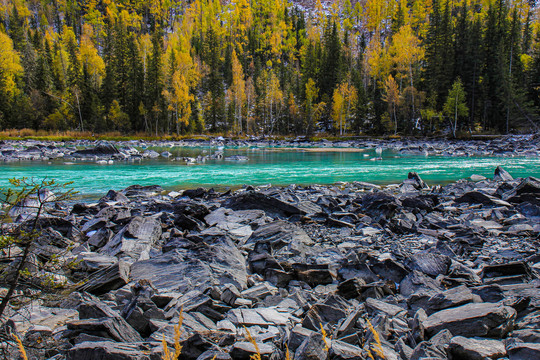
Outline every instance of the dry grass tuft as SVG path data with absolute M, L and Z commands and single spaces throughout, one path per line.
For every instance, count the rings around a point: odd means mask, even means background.
M 323 337 L 323 339 L 325 346 L 325 351 L 328 352 L 329 352 L 330 348 L 327 339 L 331 338 L 329 336 L 328 338 L 326 331 L 325 331 L 323 326 L 322 323 L 320 323 L 321 333 Z
M 373 335 L 375 342 L 370 345 L 370 347 L 373 347 L 373 350 L 378 357 L 382 359 L 385 359 L 384 351 L 383 350 L 382 345 L 379 334 L 375 329 L 369 320 L 370 319 L 366 319 L 367 321 L 368 326 Z M 373 354 L 372 356 L 371 350 L 369 350 L 368 355 L 371 359 L 374 359 Z
M 21 340 L 17 335 L 13 334 L 12 335 L 14 339 L 17 343 L 19 351 L 23 360 L 28 360 L 28 358 L 25 349 Z
M 252 336 L 250 332 L 245 325 L 244 328 L 246 332 L 246 336 L 248 340 L 255 348 L 256 354 L 251 355 L 250 358 L 252 360 L 262 360 L 260 350 L 257 343 Z
M 163 351 L 162 360 L 177 360 L 181 354 L 182 346 L 180 343 L 181 332 L 181 328 L 183 321 L 183 306 L 180 311 L 178 325 L 174 325 L 174 334 L 175 332 L 174 341 L 174 348 L 175 350 L 173 354 L 169 349 L 164 335 L 162 341 Z

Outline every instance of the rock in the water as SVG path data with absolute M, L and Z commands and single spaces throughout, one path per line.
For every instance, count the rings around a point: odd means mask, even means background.
M 455 336 L 459 335 L 468 337 L 481 336 L 500 338 L 504 336 L 512 330 L 516 316 L 516 310 L 508 306 L 490 303 L 472 303 L 457 307 L 440 311 L 432 314 L 423 324 L 429 337 L 444 329 L 448 329 Z
M 486 177 L 481 175 L 474 174 L 470 176 L 471 181 L 477 182 L 480 181 L 486 180 Z
M 409 184 L 413 186 L 416 190 L 426 189 L 430 188 L 428 186 L 420 177 L 416 172 L 408 172 L 408 177 L 404 184 Z
M 513 181 L 513 177 L 505 170 L 500 166 L 496 166 L 498 167 L 495 169 L 493 180 L 498 181 Z
M 94 148 L 79 150 L 72 153 L 71 156 L 76 157 L 109 157 L 113 155 L 119 154 L 120 152 L 116 146 L 106 141 L 100 141 Z

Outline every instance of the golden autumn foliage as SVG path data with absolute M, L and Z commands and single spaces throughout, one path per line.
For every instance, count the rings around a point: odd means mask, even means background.
M 350 124 L 349 120 L 354 110 L 357 99 L 357 89 L 346 81 L 340 84 L 334 91 L 333 95 L 332 116 L 336 127 L 339 131 L 340 135 L 343 135 L 347 130 Z
M 461 78 L 470 112 L 467 124 L 482 124 L 483 130 L 509 130 L 512 124 L 523 126 L 523 117 L 540 113 L 540 88 L 534 82 L 540 72 L 540 40 L 539 7 L 531 1 L 455 0 L 416 0 L 312 1 L 308 12 L 297 6 L 298 1 L 278 0 L 249 1 L 245 0 L 151 0 L 145 1 L 77 0 L 13 0 L 0 2 L 0 86 L 3 97 L 0 103 L 0 129 L 31 127 L 35 129 L 109 131 L 110 126 L 118 129 L 162 135 L 214 132 L 241 136 L 286 134 L 311 135 L 318 131 L 338 133 L 426 132 L 437 113 L 439 130 L 455 129 L 455 121 L 443 109 L 446 96 L 457 78 Z M 379 110 L 388 105 L 388 112 Z
M 11 38 L 5 33 L 0 31 L 0 79 L 1 81 L 0 86 L 3 96 L 12 97 L 19 91 L 16 85 L 16 78 L 21 75 L 23 70 L 18 52 L 14 50 Z

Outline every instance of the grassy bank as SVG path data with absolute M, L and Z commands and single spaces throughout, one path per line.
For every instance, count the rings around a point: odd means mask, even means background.
M 0 140 L 28 140 L 51 141 L 88 140 L 101 140 L 118 141 L 141 140 L 147 141 L 158 140 L 168 140 L 173 141 L 193 139 L 194 140 L 205 140 L 221 136 L 238 140 L 250 140 L 248 136 L 223 133 L 179 135 L 167 135 L 165 134 L 156 136 L 148 133 L 138 133 L 124 134 L 119 132 L 95 133 L 88 131 L 53 131 L 26 129 L 7 129 L 0 132 Z M 364 139 L 402 139 L 401 135 L 379 136 L 355 135 L 348 134 L 341 136 L 330 134 L 320 133 L 308 139 L 315 142 L 324 140 L 331 141 L 342 141 Z M 489 133 L 476 133 L 470 134 L 469 132 L 458 134 L 458 139 L 475 140 L 480 140 L 495 139 L 504 135 Z M 285 135 L 271 136 L 275 140 L 291 140 L 297 138 L 295 135 L 284 136 Z M 445 138 L 440 136 L 430 137 L 431 138 Z M 410 135 L 405 138 L 415 138 Z
M 100 133 L 98 134 L 87 131 L 83 132 L 79 131 L 56 131 L 54 132 L 42 130 L 24 129 L 10 129 L 6 130 L 0 131 L 0 140 L 30 140 L 53 141 L 84 140 L 101 140 L 118 141 L 141 140 L 151 141 L 152 140 L 171 140 L 194 139 L 206 139 L 209 137 L 205 135 L 191 135 L 187 136 L 165 135 L 156 136 L 144 133 L 123 134 L 119 132 L 114 132 Z

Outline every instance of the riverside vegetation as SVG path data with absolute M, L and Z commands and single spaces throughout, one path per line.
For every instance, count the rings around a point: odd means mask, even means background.
M 2 317 L 2 349 L 6 357 L 15 357 L 19 348 L 12 335 L 21 339 L 29 359 L 81 360 L 162 359 L 178 351 L 181 359 L 418 359 L 428 357 L 438 359 L 531 359 L 539 357 L 540 259 L 538 253 L 540 226 L 540 180 L 532 177 L 514 179 L 508 172 L 497 166 L 492 179 L 477 177 L 431 188 L 413 171 L 399 184 L 384 187 L 368 183 L 357 182 L 326 186 L 251 187 L 223 192 L 201 188 L 168 193 L 158 186 L 131 186 L 121 191 L 110 191 L 96 202 L 46 202 L 40 215 L 33 205 L 41 193 L 1 211 L 13 220 L 1 222 L 4 234 L 36 224 L 38 230 L 31 243 L 13 241 L 2 255 L 2 297 L 8 295 L 10 269 L 24 267 L 24 281 L 38 285 L 43 278 L 58 279 L 54 291 L 41 286 L 29 292 L 25 283 L 17 285 Z M 44 271 L 51 256 L 56 253 L 68 266 L 55 266 L 52 272 Z M 24 248 L 32 255 L 24 258 Z
M 538 130 L 537 114 L 540 103 L 540 44 L 539 9 L 534 1 L 484 0 L 429 1 L 373 0 L 360 1 L 280 0 L 248 1 L 244 0 L 144 1 L 13 0 L 1 2 L 0 10 L 0 129 L 71 130 L 96 132 L 115 131 L 161 135 L 216 132 L 240 135 L 284 134 L 311 135 L 320 131 L 338 134 L 425 134 L 447 131 L 455 136 L 462 132 L 496 132 Z

